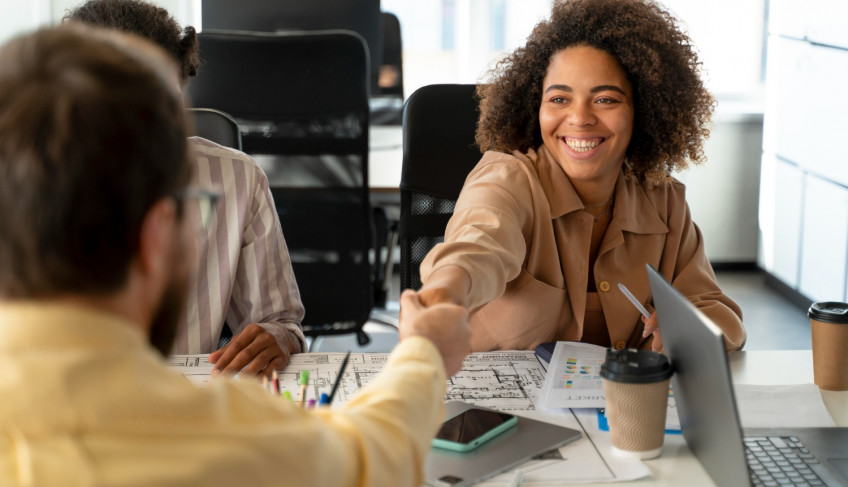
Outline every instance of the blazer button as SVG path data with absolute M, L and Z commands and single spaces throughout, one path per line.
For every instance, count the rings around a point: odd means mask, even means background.
M 608 281 L 605 280 L 598 283 L 598 289 L 602 292 L 608 292 L 610 289 L 610 285 Z
M 622 341 L 619 341 L 615 343 L 615 347 L 613 347 L 617 350 L 623 350 L 626 346 L 626 342 Z

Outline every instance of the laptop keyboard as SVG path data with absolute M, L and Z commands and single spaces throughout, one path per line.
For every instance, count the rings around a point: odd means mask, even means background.
M 810 466 L 819 463 L 806 447 L 800 442 L 798 438 L 794 437 L 745 437 L 744 441 L 752 485 L 770 487 L 787 485 L 792 486 L 825 486 L 824 482 L 811 470 Z

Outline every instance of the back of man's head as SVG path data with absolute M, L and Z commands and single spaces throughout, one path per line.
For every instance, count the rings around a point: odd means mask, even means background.
M 128 33 L 134 34 L 153 42 L 170 54 L 179 65 L 181 82 L 184 86 L 191 77 L 195 76 L 200 65 L 198 53 L 199 49 L 195 29 L 189 25 L 183 30 L 175 19 L 163 8 L 143 0 L 91 0 L 67 13 L 63 19 L 66 22 L 77 22 L 93 26 L 113 29 Z
M 159 49 L 142 40 L 120 34 L 76 26 L 64 26 L 19 37 L 0 48 L 0 270 L 0 298 L 37 298 L 71 294 L 106 294 L 120 289 L 127 279 L 129 265 L 138 248 L 139 230 L 144 214 L 157 201 L 185 187 L 190 175 L 184 111 L 179 96 L 173 63 Z

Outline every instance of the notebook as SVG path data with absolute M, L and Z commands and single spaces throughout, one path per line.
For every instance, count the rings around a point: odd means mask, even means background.
M 746 429 L 744 438 L 740 424 L 725 350 L 720 329 L 698 310 L 648 264 L 647 269 L 654 302 L 665 349 L 676 371 L 672 380 L 683 435 L 690 448 L 717 485 L 724 486 L 765 485 L 780 485 L 841 486 L 848 485 L 848 428 L 808 428 Z
M 464 453 L 432 448 L 428 457 L 425 470 L 425 478 L 428 485 L 442 487 L 464 487 L 484 480 L 505 471 L 518 466 L 536 456 L 577 440 L 583 435 L 578 431 L 568 428 L 519 416 L 517 426 L 469 452 Z M 475 405 L 456 401 L 446 402 L 446 418 L 450 418 L 472 407 L 480 407 Z

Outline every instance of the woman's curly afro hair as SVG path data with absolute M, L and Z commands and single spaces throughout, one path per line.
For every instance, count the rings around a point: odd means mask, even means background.
M 499 63 L 491 72 L 492 82 L 478 86 L 481 114 L 478 124 L 476 140 L 482 151 L 491 150 L 506 152 L 517 150 L 524 152 L 542 145 L 539 118 L 543 81 L 552 55 L 571 46 L 587 45 L 607 52 L 618 61 L 633 88 L 634 108 L 633 136 L 627 150 L 626 171 L 640 181 L 649 180 L 657 184 L 668 178 L 670 173 L 688 166 L 689 161 L 704 162 L 703 141 L 709 134 L 710 119 L 715 102 L 700 79 L 700 63 L 688 36 L 679 30 L 673 17 L 651 0 L 562 0 L 555 3 L 550 20 L 538 23 L 524 47 L 519 48 Z
M 169 14 L 167 10 L 142 0 L 91 0 L 64 15 L 63 21 L 79 22 L 84 24 L 113 29 L 134 34 L 151 41 L 170 54 L 177 62 L 180 69 L 180 80 L 184 85 L 190 77 L 196 75 L 200 65 L 198 42 L 195 29 L 189 26 L 182 30 L 179 25 Z

